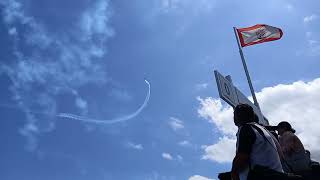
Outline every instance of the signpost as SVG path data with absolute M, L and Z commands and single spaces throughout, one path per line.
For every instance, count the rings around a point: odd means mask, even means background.
M 217 71 L 216 70 L 214 71 L 217 84 L 220 97 L 221 98 L 234 108 L 239 103 L 235 89 L 232 83 L 231 78 L 226 78 Z
M 220 73 L 216 70 L 214 71 L 217 84 L 220 97 L 221 98 L 231 106 L 234 108 L 236 105 L 241 104 L 247 104 L 251 106 L 258 117 L 259 119 L 259 123 L 260 123 L 264 125 L 269 125 L 269 124 L 266 118 L 265 119 L 259 108 L 250 101 L 238 88 L 233 85 L 232 80 L 230 76 L 225 77 Z

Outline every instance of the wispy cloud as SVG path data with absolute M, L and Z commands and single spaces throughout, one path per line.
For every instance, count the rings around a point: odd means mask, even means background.
M 167 176 L 160 173 L 156 171 L 152 171 L 154 172 L 146 172 L 145 174 L 141 175 L 140 175 L 137 177 L 133 177 L 130 179 L 137 180 L 173 180 L 177 179 L 173 176 Z
M 181 141 L 177 144 L 184 147 L 188 147 L 192 145 L 191 144 L 189 141 L 186 140 L 182 141 Z
M 181 162 L 183 162 L 183 158 L 184 159 L 182 155 L 178 154 L 175 156 L 172 155 L 172 154 L 164 152 L 163 154 L 162 152 L 162 158 L 163 158 L 167 160 Z
M 86 101 L 82 98 L 78 96 L 75 100 L 75 103 L 76 107 L 77 107 L 81 110 L 83 114 L 87 114 L 88 109 L 88 105 L 87 101 Z
M 320 134 L 318 130 L 320 127 L 320 122 L 314 121 L 314 117 L 317 117 L 320 112 L 320 106 L 318 102 L 320 98 L 320 78 L 308 82 L 298 81 L 291 84 L 281 84 L 271 87 L 264 88 L 261 92 L 257 93 L 257 97 L 264 114 L 273 126 L 281 121 L 287 121 L 291 123 L 293 127 L 297 130 L 297 134 L 307 149 L 310 150 L 313 158 L 320 160 L 320 148 L 316 145 L 320 143 Z M 204 100 L 199 98 L 200 102 L 199 115 L 215 125 L 223 135 L 222 136 L 217 143 L 204 147 L 205 153 L 203 158 L 219 162 L 231 162 L 233 153 L 235 149 L 235 136 L 236 128 L 233 124 L 232 115 L 233 109 L 228 106 L 222 106 L 220 99 L 207 98 Z M 225 153 L 222 159 L 221 150 L 228 152 L 226 157 Z
M 311 31 L 311 29 L 309 30 L 305 33 L 307 42 L 307 46 L 305 47 L 307 47 L 305 51 L 305 54 L 309 56 L 319 56 L 320 54 L 320 38 L 319 33 L 315 31 Z
M 5 0 L 0 2 L 3 7 L 3 12 L 2 17 L 6 25 L 14 43 L 14 51 L 15 59 L 5 64 L 1 64 L 1 70 L 7 74 L 12 82 L 11 91 L 14 99 L 22 110 L 26 112 L 32 111 L 36 108 L 41 111 L 54 114 L 58 103 L 56 97 L 63 94 L 68 94 L 74 97 L 76 106 L 84 113 L 86 113 L 88 104 L 77 92 L 79 88 L 90 83 L 94 85 L 101 85 L 109 82 L 109 78 L 105 69 L 105 62 L 102 60 L 107 52 L 106 47 L 107 40 L 113 36 L 114 32 L 109 25 L 110 18 L 112 13 L 108 0 L 97 0 L 91 3 L 80 13 L 76 22 L 72 22 L 63 32 L 57 32 L 49 31 L 47 26 L 27 12 L 33 13 L 26 10 L 25 1 L 11 0 Z M 40 126 L 39 124 L 38 117 L 27 115 L 27 121 L 22 134 L 36 139 L 37 133 L 28 128 L 30 124 L 38 128 L 42 133 L 43 125 L 49 126 L 54 122 L 49 118 L 42 118 Z M 38 97 L 44 97 L 40 102 Z
M 1 1 L 0 4 L 5 7 L 3 10 L 3 18 L 6 23 L 11 24 L 17 21 L 21 22 L 23 24 L 30 23 L 31 19 L 30 17 L 26 17 L 24 11 L 23 11 L 21 2 L 20 2 L 16 0 L 3 0 L 5 1 Z
M 308 39 L 308 44 L 309 48 L 307 52 L 308 55 L 313 56 L 319 56 L 320 54 L 320 42 L 316 40 L 311 40 L 313 39 L 309 40 Z
M 285 8 L 290 12 L 294 10 L 294 6 L 291 4 L 287 4 L 286 3 Z
M 195 1 L 191 0 L 155 0 L 154 6 L 148 12 L 145 19 L 147 24 L 153 24 L 158 21 L 157 20 L 158 18 L 163 16 L 164 15 L 168 15 L 179 19 L 176 24 L 176 29 L 175 33 L 177 38 L 181 37 L 192 25 L 194 21 L 192 20 L 197 17 L 198 17 L 203 14 L 210 13 L 211 13 L 216 6 L 217 4 L 217 0 L 199 0 Z
M 304 23 L 309 23 L 317 19 L 318 19 L 319 16 L 317 14 L 313 14 L 309 16 L 305 16 L 303 20 Z
M 162 158 L 166 159 L 167 160 L 173 160 L 173 156 L 172 158 L 171 154 L 167 153 L 162 153 Z
M 192 13 L 197 14 L 201 12 L 211 11 L 215 6 L 216 5 L 216 1 L 214 0 L 201 0 L 197 1 L 185 0 L 160 0 L 159 3 L 159 7 L 162 12 L 167 13 Z
M 28 151 L 32 151 L 36 149 L 37 147 L 37 137 L 36 139 L 35 135 L 39 134 L 39 130 L 37 126 L 31 121 L 28 122 L 28 123 L 24 125 L 24 127 L 19 130 L 19 133 L 27 138 L 27 143 L 25 147 Z M 33 118 L 34 117 L 29 117 L 29 119 Z M 28 116 L 30 116 L 29 114 Z
M 199 83 L 201 84 L 196 84 L 195 88 L 197 89 L 195 90 L 199 90 L 197 91 L 203 90 L 207 88 L 209 84 L 207 83 Z
M 140 144 L 136 144 L 132 142 L 128 142 L 127 145 L 127 147 L 132 149 L 139 150 L 143 150 L 144 149 L 142 145 Z
M 211 179 L 203 176 L 198 175 L 194 175 L 192 176 L 187 180 L 213 180 L 215 179 Z
M 170 117 L 170 119 L 169 126 L 175 131 L 185 128 L 184 127 L 183 121 L 179 119 L 174 117 Z
M 105 40 L 114 35 L 114 32 L 112 28 L 111 29 L 108 23 L 111 16 L 113 12 L 109 5 L 109 0 L 97 0 L 89 9 L 82 14 L 82 17 L 80 21 L 80 25 L 82 32 L 86 35 L 83 37 L 91 39 L 95 37 L 93 36 L 100 35 L 102 41 Z M 95 50 L 99 51 L 101 50 L 97 49 Z M 96 53 L 99 54 L 101 53 Z
M 8 30 L 8 34 L 12 36 L 16 36 L 17 35 L 17 31 L 16 28 L 11 28 Z
M 132 100 L 133 98 L 127 91 L 119 89 L 113 89 L 109 94 L 110 96 L 120 100 L 121 101 L 127 102 Z

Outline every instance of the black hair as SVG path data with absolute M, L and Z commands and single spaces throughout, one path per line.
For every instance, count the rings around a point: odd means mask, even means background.
M 292 128 L 291 124 L 285 121 L 283 121 L 279 123 L 277 127 L 278 128 L 282 128 L 286 130 L 287 131 L 291 131 L 293 133 L 297 132 Z
M 250 105 L 246 104 L 241 104 L 237 105 L 234 109 L 234 115 L 239 119 L 241 123 L 246 123 L 253 122 L 255 121 L 253 108 Z

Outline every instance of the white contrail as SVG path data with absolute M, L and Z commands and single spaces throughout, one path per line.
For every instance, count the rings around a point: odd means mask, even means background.
M 73 114 L 69 113 L 61 113 L 53 115 L 49 113 L 37 112 L 35 111 L 23 110 L 25 112 L 36 114 L 44 115 L 49 116 L 54 116 L 62 118 L 65 118 L 73 120 L 81 121 L 89 123 L 104 124 L 111 124 L 115 123 L 122 122 L 129 120 L 139 115 L 143 109 L 147 106 L 147 104 L 149 101 L 151 93 L 151 86 L 150 84 L 146 79 L 145 82 L 148 86 L 148 92 L 143 103 L 134 113 L 120 117 L 113 119 L 107 120 L 102 119 L 98 119 L 90 118 Z M 0 104 L 0 107 L 3 107 L 11 109 L 17 109 L 21 110 L 21 109 L 16 106 L 7 104 Z
M 151 87 L 150 83 L 146 80 L 145 81 L 148 86 L 148 92 L 145 99 L 143 104 L 141 105 L 139 109 L 137 109 L 134 113 L 117 118 L 108 120 L 100 119 L 95 119 L 77 115 L 72 114 L 68 113 L 60 113 L 57 115 L 55 116 L 59 117 L 86 122 L 90 123 L 103 124 L 111 124 L 115 123 L 122 122 L 129 120 L 135 117 L 141 113 L 141 112 L 146 106 L 150 98 L 151 92 Z

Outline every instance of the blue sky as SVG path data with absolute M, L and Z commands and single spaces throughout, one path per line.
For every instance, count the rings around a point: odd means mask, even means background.
M 97 0 L 41 1 L 0 0 L 0 34 L 1 44 L 0 58 L 1 106 L 0 139 L 2 143 L 0 155 L 0 179 L 6 180 L 29 179 L 65 180 L 69 179 L 88 180 L 108 180 L 116 179 L 149 180 L 216 179 L 218 172 L 230 170 L 230 160 L 217 158 L 211 147 L 223 140 L 233 143 L 232 133 L 228 132 L 219 118 L 224 117 L 229 118 L 228 123 L 232 122 L 232 118 L 223 114 L 231 112 L 227 105 L 218 103 L 218 94 L 213 74 L 215 68 L 225 75 L 230 74 L 236 86 L 249 96 L 249 91 L 243 71 L 232 27 L 245 27 L 261 23 L 279 27 L 285 32 L 281 40 L 245 48 L 244 51 L 255 88 L 266 113 L 273 112 L 271 104 L 279 103 L 285 108 L 289 101 L 282 101 L 276 98 L 290 99 L 285 97 L 289 89 L 293 97 L 303 89 L 301 100 L 320 100 L 317 92 L 319 79 L 320 36 L 319 32 L 320 22 L 319 2 L 315 0 L 302 1 L 298 0 L 271 0 L 263 4 L 252 0 L 245 1 L 191 0 Z M 151 97 L 149 103 L 138 116 L 127 121 L 113 124 L 98 124 L 82 122 L 54 116 L 60 113 L 70 113 L 98 119 L 108 120 L 127 115 L 137 110 L 143 102 L 148 90 L 145 78 L 151 83 Z M 274 88 L 272 103 L 267 97 L 269 91 L 266 87 Z M 309 110 L 313 113 L 320 111 L 311 105 Z M 218 108 L 217 112 L 212 113 L 209 107 Z M 308 135 L 303 134 L 304 125 L 301 129 L 301 135 L 307 139 Z M 287 87 L 284 91 L 278 87 Z M 314 148 L 310 141 L 310 149 Z M 44 113 L 37 114 L 29 111 Z

